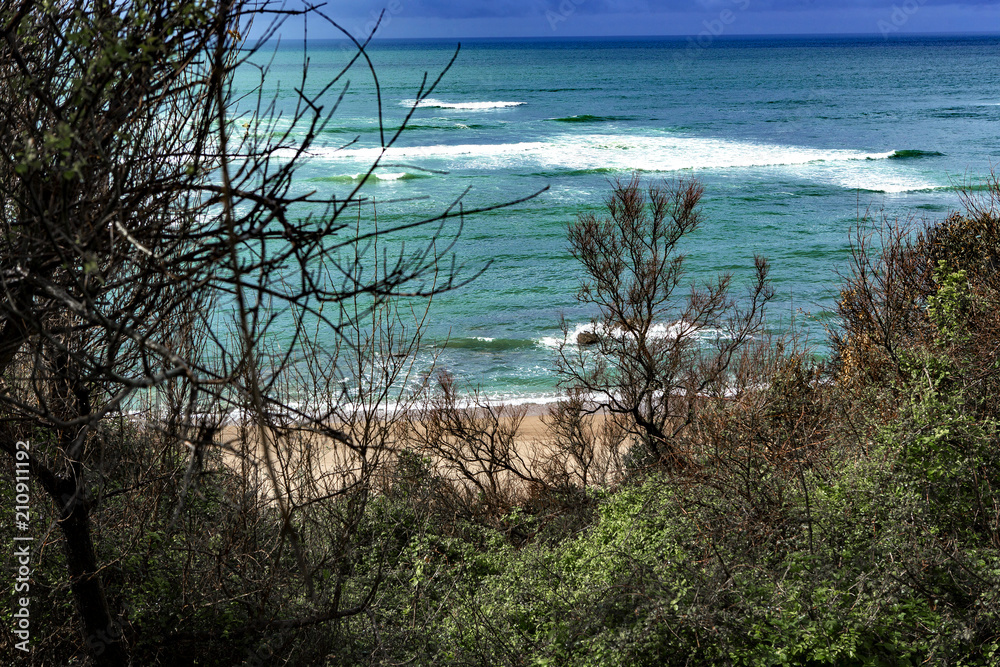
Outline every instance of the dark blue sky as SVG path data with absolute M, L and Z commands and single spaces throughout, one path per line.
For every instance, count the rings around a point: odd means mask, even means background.
M 322 10 L 357 35 L 370 30 L 379 11 L 387 10 L 378 37 L 548 37 L 643 35 L 696 35 L 706 30 L 713 35 L 853 33 L 883 35 L 914 33 L 1000 33 L 1000 0 L 971 0 L 963 3 L 949 0 L 351 0 L 331 0 Z M 317 20 L 310 20 L 309 31 L 312 37 L 334 37 L 334 32 Z M 293 21 L 283 33 L 297 34 Z

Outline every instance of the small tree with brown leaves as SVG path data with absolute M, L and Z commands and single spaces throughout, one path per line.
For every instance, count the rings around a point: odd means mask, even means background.
M 599 340 L 593 348 L 577 346 L 567 339 L 560 347 L 558 362 L 564 385 L 589 395 L 593 410 L 628 416 L 634 434 L 657 462 L 679 471 L 693 462 L 680 438 L 704 401 L 724 397 L 733 360 L 744 345 L 763 329 L 764 306 L 773 293 L 767 280 L 768 264 L 763 258 L 755 257 L 755 277 L 744 299 L 738 302 L 731 294 L 732 275 L 724 274 L 700 286 L 694 285 L 684 298 L 676 294 L 684 276 L 684 255 L 679 252 L 679 242 L 702 223 L 699 204 L 704 188 L 692 179 L 643 187 L 637 174 L 627 181 L 616 181 L 606 203 L 609 216 L 582 215 L 569 228 L 570 250 L 586 271 L 577 299 L 598 309 L 594 324 Z

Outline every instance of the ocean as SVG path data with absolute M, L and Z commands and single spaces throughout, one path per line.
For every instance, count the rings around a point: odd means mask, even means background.
M 772 328 L 799 326 L 818 355 L 827 354 L 827 327 L 834 325 L 839 272 L 848 262 L 851 229 L 866 215 L 934 221 L 960 209 L 962 187 L 981 187 L 1000 157 L 1000 37 L 718 37 L 705 44 L 684 38 L 464 40 L 454 63 L 362 188 L 361 224 L 385 228 L 440 214 L 459 198 L 465 210 L 513 200 L 546 190 L 526 203 L 466 217 L 452 248 L 465 277 L 477 277 L 462 288 L 433 298 L 417 360 L 416 374 L 444 368 L 466 389 L 506 402 L 549 401 L 559 393 L 554 350 L 563 336 L 559 322 L 564 319 L 572 335 L 584 329 L 595 312 L 578 302 L 581 269 L 567 250 L 566 225 L 585 211 L 600 213 L 612 180 L 640 171 L 644 179 L 697 178 L 704 186 L 704 225 L 681 242 L 687 258 L 686 284 L 731 271 L 738 287 L 751 273 L 755 254 L 767 257 L 776 294 L 768 310 Z M 372 75 L 360 60 L 343 80 L 322 95 L 328 110 L 344 97 L 309 151 L 292 191 L 344 198 L 358 182 L 413 106 L 426 75 L 431 82 L 456 52 L 454 40 L 377 40 L 368 48 L 381 89 L 383 133 Z M 304 54 L 302 43 L 269 45 L 252 58 L 269 64 L 264 95 L 276 94 L 277 129 L 290 129 L 292 139 L 306 129 L 283 126 L 297 101 Z M 339 42 L 310 41 L 307 93 L 320 90 L 347 62 L 350 52 Z M 426 243 L 438 227 L 417 227 L 382 240 L 379 252 L 407 252 Z M 236 74 L 236 93 L 250 91 L 260 72 L 246 66 Z M 248 99 L 232 111 L 245 120 L 251 112 Z M 439 243 L 452 240 L 458 224 L 448 224 Z

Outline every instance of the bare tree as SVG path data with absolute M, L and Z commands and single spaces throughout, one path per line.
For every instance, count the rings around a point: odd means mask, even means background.
M 343 594 L 343 578 L 324 596 L 314 595 L 311 558 L 302 544 L 302 510 L 309 502 L 282 475 L 301 460 L 283 449 L 294 437 L 339 443 L 353 452 L 322 493 L 352 498 L 352 514 L 339 525 L 341 543 L 347 543 L 370 484 L 374 436 L 345 422 L 342 397 L 309 407 L 288 390 L 298 376 L 315 379 L 350 359 L 365 359 L 367 339 L 345 335 L 398 298 L 427 298 L 470 278 L 453 260 L 445 223 L 465 216 L 460 197 L 439 214 L 420 216 L 391 228 L 358 229 L 347 215 L 363 204 L 363 178 L 345 193 L 295 194 L 295 172 L 332 118 L 352 67 L 362 66 L 379 82 L 361 41 L 348 63 L 315 94 L 305 94 L 308 66 L 304 64 L 293 115 L 279 129 L 271 102 L 260 93 L 251 117 L 237 118 L 231 77 L 274 32 L 274 25 L 255 46 L 241 41 L 255 15 L 283 11 L 266 2 L 153 0 L 135 2 L 23 0 L 0 9 L 0 278 L 0 448 L 13 458 L 17 440 L 31 440 L 31 475 L 50 499 L 62 541 L 84 644 L 97 664 L 120 665 L 129 662 L 128 642 L 107 594 L 95 545 L 92 513 L 106 498 L 119 462 L 133 470 L 146 452 L 117 452 L 129 461 L 114 461 L 106 444 L 122 412 L 143 391 L 157 391 L 168 399 L 166 411 L 147 414 L 147 420 L 182 461 L 181 502 L 196 487 L 223 428 L 223 414 L 238 414 L 266 474 L 257 491 L 268 493 L 280 517 L 275 563 L 291 548 L 310 601 L 294 618 L 258 618 L 243 631 L 301 627 L 361 612 L 373 598 L 378 580 L 359 595 Z M 376 243 L 415 226 L 437 225 L 434 238 L 422 247 L 392 254 Z M 149 467 L 114 494 L 141 494 L 155 487 Z M 407 125 L 416 103 L 393 134 L 380 129 L 382 156 Z M 417 104 L 434 90 L 441 76 L 416 90 Z M 273 344 L 278 326 L 290 332 L 280 350 Z M 399 378 L 399 368 L 381 375 L 384 389 Z
M 618 477 L 624 469 L 623 452 L 630 439 L 627 428 L 628 417 L 623 415 L 609 415 L 595 416 L 588 396 L 578 389 L 571 389 L 564 400 L 552 404 L 544 420 L 552 435 L 553 454 L 558 464 L 555 468 L 564 472 L 565 479 L 574 481 L 584 488 L 589 485 L 610 486 Z
M 523 448 L 519 450 L 518 433 L 528 410 L 523 406 L 494 404 L 474 391 L 466 402 L 460 397 L 459 388 L 447 371 L 437 375 L 437 392 L 426 391 L 425 395 L 430 397 L 421 410 L 411 411 L 405 420 L 402 441 L 419 453 L 429 457 L 444 478 L 456 484 L 468 507 L 478 504 L 490 514 L 502 514 L 510 509 L 526 487 L 544 485 L 544 480 L 535 472 L 537 456 Z
M 763 328 L 764 306 L 773 294 L 767 281 L 768 265 L 764 258 L 755 258 L 755 278 L 744 300 L 738 301 L 731 296 L 732 275 L 724 274 L 700 287 L 693 285 L 685 299 L 675 294 L 683 279 L 684 256 L 678 252 L 681 239 L 698 227 L 703 219 L 698 208 L 703 189 L 696 181 L 686 181 L 642 187 L 638 174 L 626 182 L 616 181 L 606 203 L 609 217 L 584 214 L 569 228 L 570 251 L 582 264 L 586 275 L 577 298 L 599 309 L 594 324 L 598 342 L 592 347 L 576 344 L 567 337 L 559 349 L 559 367 L 564 385 L 587 396 L 593 410 L 628 416 L 634 432 L 657 460 L 676 470 L 691 463 L 677 439 L 695 418 L 700 402 L 725 395 L 730 368 L 739 350 Z

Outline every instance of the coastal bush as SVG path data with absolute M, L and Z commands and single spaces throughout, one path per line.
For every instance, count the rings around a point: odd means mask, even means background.
M 738 304 L 730 294 L 732 275 L 723 274 L 701 286 L 693 286 L 685 299 L 674 294 L 684 278 L 684 257 L 678 244 L 703 222 L 699 204 L 704 188 L 692 179 L 643 187 L 638 173 L 626 181 L 615 181 L 606 202 L 607 218 L 585 213 L 569 226 L 569 248 L 584 270 L 577 299 L 597 310 L 594 326 L 599 338 L 593 349 L 576 345 L 566 337 L 558 351 L 558 368 L 564 387 L 584 393 L 606 414 L 627 416 L 628 432 L 637 438 L 657 463 L 681 472 L 694 463 L 682 437 L 706 399 L 724 398 L 734 358 L 764 328 L 764 306 L 774 293 L 767 280 L 768 264 L 762 257 L 754 258 L 754 277 L 745 299 Z
M 866 490 L 868 478 L 881 479 L 879 493 L 865 512 L 874 536 L 866 558 L 854 568 L 869 580 L 886 582 L 875 608 L 895 602 L 920 611 L 919 626 L 933 630 L 910 635 L 909 642 L 925 659 L 940 664 L 995 664 L 998 629 L 994 615 L 986 610 L 998 591 L 996 555 L 998 513 L 994 494 L 997 484 L 996 322 L 995 307 L 1000 267 L 996 264 L 997 184 L 993 178 L 982 197 L 965 196 L 966 211 L 912 233 L 901 233 L 898 225 L 882 237 L 882 255 L 855 254 L 854 268 L 841 297 L 842 332 L 834 336 L 838 382 L 846 391 L 845 415 L 859 427 L 854 440 L 864 458 L 883 460 L 878 476 L 851 475 L 841 482 Z
M 941 335 L 960 317 L 964 331 L 960 339 L 947 341 L 950 355 L 963 358 L 970 387 L 977 387 L 993 412 L 998 359 L 995 342 L 1000 332 L 1000 321 L 993 305 L 1000 294 L 1000 183 L 994 175 L 980 192 L 963 194 L 964 212 L 952 214 L 940 222 L 919 226 L 912 222 L 882 220 L 878 225 L 865 218 L 853 238 L 851 266 L 844 277 L 838 308 L 841 324 L 831 334 L 838 381 L 860 389 L 876 387 L 889 388 L 907 374 L 902 367 L 905 352 L 939 346 Z M 967 282 L 965 301 L 951 310 L 942 310 L 940 286 L 950 280 L 953 288 Z
M 924 256 L 957 224 L 954 216 L 913 239 L 900 233 L 884 259 L 872 259 L 844 290 L 847 349 L 878 355 L 879 368 L 852 368 L 846 354 L 829 371 L 787 339 L 761 337 L 741 350 L 730 367 L 729 397 L 697 403 L 698 416 L 682 434 L 688 474 L 641 464 L 596 499 L 596 516 L 582 531 L 559 539 L 530 540 L 481 557 L 495 565 L 476 570 L 436 638 L 436 660 L 445 663 L 600 665 L 709 664 L 760 665 L 997 665 L 998 624 L 992 605 L 998 592 L 996 419 L 982 385 L 991 381 L 988 346 L 990 278 L 981 267 L 975 281 L 951 259 Z M 571 415 L 556 432 L 585 457 L 599 439 L 584 415 Z M 868 270 L 884 261 L 896 262 L 889 280 Z M 902 267 L 919 265 L 927 270 L 920 281 L 902 275 Z M 861 302 L 885 308 L 874 316 L 864 315 Z M 863 334 L 882 341 L 863 350 Z M 977 261 L 970 252 L 962 260 L 967 266 Z

